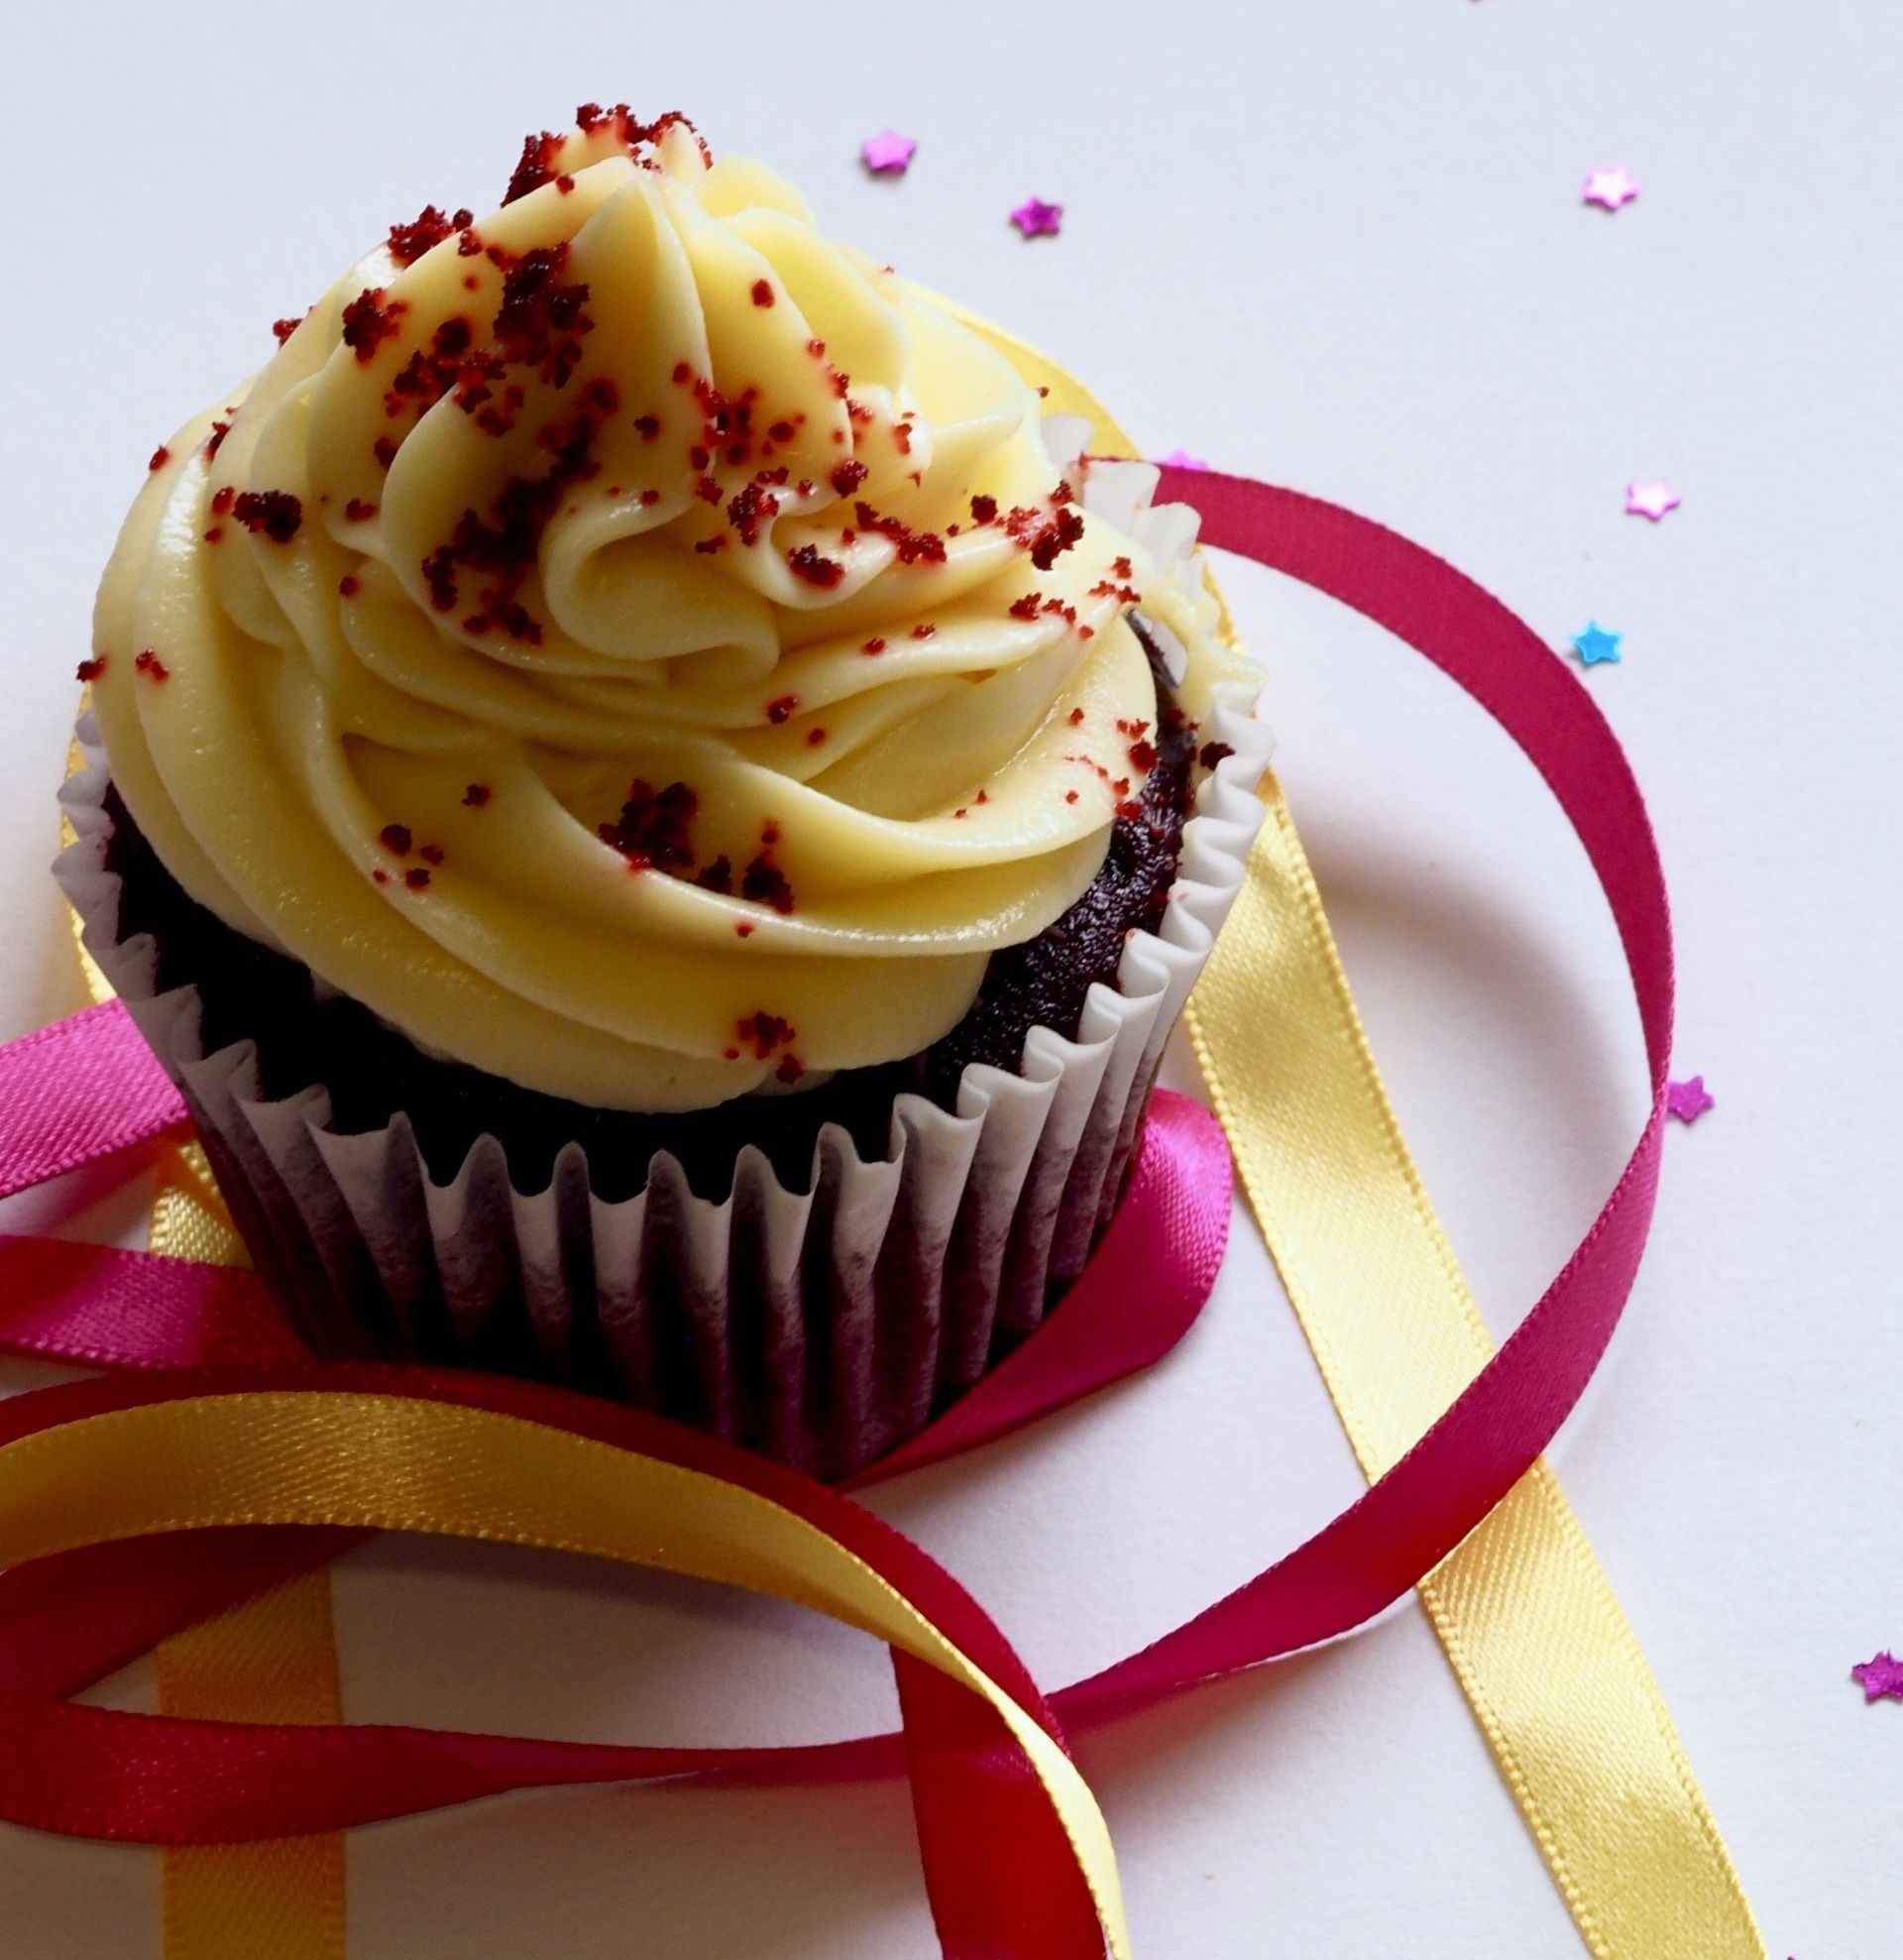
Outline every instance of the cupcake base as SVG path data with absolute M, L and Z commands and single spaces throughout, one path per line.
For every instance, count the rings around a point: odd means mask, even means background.
M 423 1055 L 351 1002 L 318 998 L 306 969 L 231 934 L 172 885 L 118 805 L 100 756 L 63 793 L 79 839 L 56 867 L 95 955 L 187 1099 L 240 1232 L 315 1351 L 471 1365 L 564 1382 L 640 1405 L 827 1477 L 847 1474 L 907 1439 L 1035 1327 L 1085 1259 L 1122 1189 L 1162 1048 L 1238 884 L 1261 808 L 1252 792 L 1270 743 L 1245 700 L 1224 699 L 1199 734 L 1228 751 L 1188 814 L 1148 812 L 1066 926 L 1076 937 L 998 975 L 958 1031 L 915 1062 L 843 1075 L 802 1096 L 742 1099 L 656 1150 L 642 1118 L 581 1110 Z M 414 1063 L 348 1070 L 337 1055 L 378 1057 L 377 1042 L 397 1044 Z

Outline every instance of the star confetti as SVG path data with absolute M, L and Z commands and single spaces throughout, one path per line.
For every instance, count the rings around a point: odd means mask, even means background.
M 1572 635 L 1572 643 L 1584 665 L 1589 667 L 1596 664 L 1620 661 L 1623 633 L 1607 630 L 1592 620 L 1583 631 Z
M 1210 467 L 1206 460 L 1191 455 L 1180 448 L 1175 448 L 1160 459 L 1165 466 L 1193 471 L 1207 471 Z
M 1668 1113 L 1689 1125 L 1715 1105 L 1715 1099 L 1705 1089 L 1701 1074 L 1682 1081 L 1668 1082 L 1666 1103 Z
M 918 147 L 916 140 L 887 129 L 864 141 L 861 146 L 861 157 L 868 171 L 877 174 L 902 175 L 906 171 Z
M 1664 480 L 1627 483 L 1625 494 L 1625 512 L 1629 515 L 1640 515 L 1655 522 L 1680 505 L 1681 499 Z
M 1043 236 L 1058 236 L 1063 209 L 1062 204 L 1049 203 L 1032 196 L 1010 213 L 1010 222 L 1015 225 L 1025 239 Z
M 1601 206 L 1608 211 L 1616 211 L 1638 195 L 1640 187 L 1624 166 L 1611 168 L 1596 168 L 1589 173 L 1583 188 L 1583 201 Z
M 1863 1688 L 1866 1704 L 1884 1697 L 1903 1701 L 1903 1662 L 1897 1661 L 1889 1651 L 1883 1651 L 1867 1662 L 1851 1667 L 1851 1677 Z

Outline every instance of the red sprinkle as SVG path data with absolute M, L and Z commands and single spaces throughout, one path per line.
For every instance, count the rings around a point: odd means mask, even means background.
M 480 782 L 472 782 L 467 787 L 461 800 L 464 806 L 476 809 L 484 808 L 491 800 L 494 792 L 490 785 Z
M 749 922 L 739 921 L 734 924 L 735 935 L 743 939 L 752 935 L 755 927 Z M 729 1059 L 734 1059 L 734 1053 L 729 1050 Z
M 1085 710 L 1080 706 L 1072 709 L 1068 717 L 1068 721 L 1071 726 L 1081 725 L 1085 718 Z
M 785 724 L 798 709 L 798 697 L 790 694 L 775 699 L 767 704 L 765 711 L 768 722 L 776 726 Z
M 751 289 L 752 302 L 758 307 L 771 307 L 775 302 L 775 291 L 770 282 L 764 278 L 754 281 Z
M 1031 561 L 1040 570 L 1051 570 L 1058 556 L 1075 545 L 1084 535 L 1084 520 L 1075 510 L 1065 507 L 1059 510 L 1048 523 L 1037 532 L 1031 544 Z
M 693 863 L 691 828 L 699 809 L 699 796 L 686 782 L 677 780 L 657 790 L 647 779 L 635 778 L 616 821 L 600 826 L 600 837 L 623 855 L 633 869 L 686 870 Z
M 806 738 L 808 746 L 815 747 L 823 745 L 827 739 L 827 730 L 823 727 L 816 726 L 809 730 Z
M 413 891 L 419 891 L 428 887 L 431 881 L 431 871 L 423 866 L 412 866 L 404 871 L 403 880 L 406 887 Z
M 791 571 L 802 580 L 820 589 L 830 590 L 838 586 L 845 576 L 845 567 L 838 561 L 824 556 L 815 544 L 807 543 L 787 552 L 786 560 Z
M 980 524 L 987 524 L 995 520 L 998 513 L 997 499 L 987 495 L 981 495 L 970 498 L 970 510 L 974 521 Z
M 798 1033 L 784 1017 L 757 1010 L 751 1014 L 740 1018 L 735 1025 L 736 1035 L 742 1046 L 752 1046 L 756 1059 L 765 1060 L 777 1050 L 790 1048 Z
M 379 835 L 379 840 L 385 848 L 399 857 L 407 855 L 412 847 L 412 834 L 408 827 L 394 823 L 384 826 Z
M 750 546 L 756 542 L 762 526 L 770 523 L 780 508 L 777 498 L 756 482 L 746 484 L 727 505 L 728 521 L 739 534 L 743 544 Z
M 864 482 L 868 474 L 867 467 L 855 457 L 840 463 L 831 473 L 830 481 L 837 494 L 842 498 L 849 496 Z
M 79 681 L 88 683 L 95 680 L 107 670 L 107 656 L 99 655 L 80 660 L 76 669 L 76 677 Z
M 287 316 L 274 320 L 272 330 L 279 345 L 282 346 L 303 322 L 304 316 Z
M 1038 616 L 1043 603 L 1042 593 L 1033 592 L 1024 595 L 1012 603 L 1008 610 L 1011 616 L 1023 620 L 1035 620 Z
M 652 440 L 659 434 L 661 424 L 658 417 L 650 413 L 645 413 L 634 418 L 632 425 L 644 440 Z
M 741 876 L 740 895 L 750 900 L 767 904 L 782 915 L 790 914 L 795 908 L 794 892 L 784 873 L 763 851 L 750 861 Z
M 867 639 L 863 644 L 862 652 L 868 655 L 877 655 L 886 650 L 887 640 L 879 635 Z
M 230 422 L 223 420 L 213 420 L 203 446 L 208 459 L 215 458 L 230 428 Z
M 1203 745 L 1199 752 L 1198 759 L 1204 770 L 1213 770 L 1219 762 L 1236 752 L 1231 746 L 1223 743 L 1213 741 Z
M 937 632 L 936 626 L 930 623 L 922 623 L 913 627 L 911 631 L 911 636 L 922 640 L 932 637 Z
M 407 310 L 406 302 L 398 300 L 385 303 L 385 288 L 370 287 L 344 307 L 342 314 L 342 341 L 353 349 L 359 364 L 370 364 L 382 342 L 399 332 L 398 317 Z
M 413 222 L 392 225 L 388 237 L 389 250 L 399 266 L 407 267 L 454 232 L 463 231 L 473 223 L 473 212 L 461 208 L 451 218 L 433 204 L 426 205 Z
M 342 597 L 351 598 L 356 597 L 361 588 L 359 579 L 355 575 L 347 574 L 340 579 L 338 590 Z
M 157 683 L 166 681 L 169 676 L 169 669 L 153 648 L 145 648 L 135 657 L 135 668 Z
M 435 865 L 441 865 L 445 859 L 445 851 L 440 845 L 426 844 L 419 847 L 418 854 L 426 863 Z
M 344 515 L 347 521 L 356 522 L 366 520 L 377 513 L 378 507 L 375 503 L 352 497 L 346 503 Z
M 948 555 L 943 537 L 933 531 L 917 531 L 896 517 L 882 516 L 867 503 L 860 501 L 854 505 L 854 519 L 859 527 L 885 537 L 895 545 L 899 562 L 908 565 L 924 560 L 929 563 L 944 563 Z
M 300 528 L 302 515 L 300 501 L 293 495 L 279 491 L 245 492 L 236 498 L 231 508 L 232 513 L 253 534 L 263 531 L 273 542 L 287 544 Z
M 170 451 L 168 446 L 162 444 L 153 452 L 148 465 L 150 472 L 156 472 L 164 467 L 170 457 Z

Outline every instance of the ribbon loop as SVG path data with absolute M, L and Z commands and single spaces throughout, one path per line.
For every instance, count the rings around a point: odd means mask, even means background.
M 1142 1653 L 1044 1701 L 989 1620 L 923 1554 L 834 1493 L 670 1426 L 525 1383 L 412 1368 L 272 1368 L 250 1321 L 258 1296 L 236 1281 L 215 1326 L 205 1269 L 0 1245 L 0 1261 L 43 1296 L 0 1306 L 0 1344 L 140 1368 L 169 1357 L 243 1359 L 241 1370 L 85 1383 L 0 1404 L 0 1560 L 39 1560 L 0 1575 L 0 1680 L 47 1689 L 49 1621 L 98 1585 L 134 1584 L 134 1608 L 86 1650 L 94 1662 L 217 1594 L 190 1554 L 180 1583 L 132 1558 L 141 1534 L 235 1526 L 430 1529 L 641 1558 L 777 1593 L 866 1627 L 893 1647 L 907 1732 L 797 1750 L 650 1751 L 358 1727 L 168 1722 L 0 1691 L 0 1816 L 83 1834 L 200 1843 L 324 1830 L 524 1787 L 658 1775 L 784 1780 L 912 1771 L 933 1911 L 948 1953 L 1066 1955 L 1101 1934 L 1122 1954 L 1121 1908 L 1102 1820 L 1063 1750 L 1054 1715 L 1086 1724 L 1351 1629 L 1416 1584 L 1587 1942 L 1603 1960 L 1763 1960 L 1763 1945 L 1649 1675 L 1540 1453 L 1576 1402 L 1624 1307 L 1649 1221 L 1659 1162 L 1673 996 L 1669 918 L 1655 845 L 1631 771 L 1585 689 L 1511 612 L 1419 547 L 1337 508 L 1239 478 L 1165 470 L 1162 491 L 1202 511 L 1207 540 L 1313 584 L 1408 639 L 1490 710 L 1539 768 L 1579 833 L 1613 907 L 1638 998 L 1653 1095 L 1650 1117 L 1600 1218 L 1521 1326 L 1493 1354 L 1380 1088 L 1304 859 L 1278 786 L 1232 921 L 1190 1005 L 1190 1027 L 1247 1190 L 1373 1487 L 1308 1543 Z M 1227 1192 L 1199 1112 L 1160 1096 L 1136 1184 L 1077 1290 L 1010 1364 L 877 1473 L 907 1468 L 982 1440 L 1166 1352 L 1195 1315 L 1220 1257 Z M 104 1147 L 125 1055 L 75 1079 L 82 1106 L 69 1150 L 42 1112 L 0 1127 L 0 1182 Z M 299 1566 L 283 1533 L 248 1535 L 228 1573 L 234 1599 Z M 0 1113 L 16 1076 L 47 1099 L 40 1060 L 0 1053 Z M 1429 1365 L 1405 1378 L 1390 1364 L 1399 1333 Z M 1095 407 L 1050 369 L 1054 407 Z M 183 1308 L 173 1324 L 126 1308 L 153 1296 Z M 145 1081 L 132 1123 L 151 1125 L 165 1105 Z M 1550 1652 L 1591 1659 L 1549 1679 Z M 123 1032 L 102 1018 L 71 1052 Z

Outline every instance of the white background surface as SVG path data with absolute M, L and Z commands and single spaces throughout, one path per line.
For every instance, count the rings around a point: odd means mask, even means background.
M 1883 1960 L 1903 1949 L 1897 1859 L 1903 1706 L 1864 1707 L 1847 1669 L 1903 1632 L 1903 1317 L 1898 1314 L 1898 743 L 1895 154 L 1903 58 L 1896 8 L 1863 2 L 1338 0 L 1336 6 L 543 7 L 62 6 L 12 18 L 0 96 L 9 176 L 0 340 L 5 708 L 0 713 L 0 1031 L 19 1032 L 76 1003 L 45 861 L 92 585 L 152 445 L 269 352 L 269 333 L 398 216 L 499 194 L 520 137 L 589 96 L 689 109 L 715 141 L 783 168 L 833 228 L 1019 330 L 1087 376 L 1139 435 L 1355 505 L 1449 555 L 1560 643 L 1590 616 L 1626 633 L 1624 663 L 1590 674 L 1646 785 L 1674 882 L 1682 969 L 1679 1074 L 1704 1071 L 1720 1106 L 1671 1144 L 1657 1230 L 1623 1332 L 1554 1457 L 1668 1698 L 1776 1956 Z M 1595 1212 L 1638 1126 L 1643 1067 L 1610 929 L 1561 822 L 1489 723 L 1380 634 L 1261 574 L 1234 574 L 1230 596 L 1272 674 L 1284 771 L 1400 1115 L 1495 1329 L 1523 1313 Z M 1155 1960 L 1571 1955 L 1578 1942 L 1416 1607 L 1351 1641 L 1088 1739 L 1081 1756 L 1119 1842 L 1139 1951 Z M 1088 1672 L 1187 1615 L 1319 1525 L 1359 1488 L 1350 1456 L 1251 1228 L 1247 1220 L 1206 1318 L 1170 1363 L 1025 1439 L 872 1497 L 969 1583 L 1050 1685 Z M 349 1852 L 354 1956 L 663 1954 L 903 1960 L 932 1951 L 903 1794 L 892 1787 L 771 1796 L 615 1791 L 515 1798 L 357 1835 Z M 383 1544 L 338 1581 L 348 1714 L 647 1740 L 821 1735 L 884 1718 L 890 1680 L 876 1648 L 759 1605 L 567 1565 Z M 22 1960 L 157 1952 L 157 1859 L 0 1830 L 0 1945 Z M 855 142 L 888 122 L 921 140 L 903 183 L 863 178 Z M 10 1215 L 115 1230 L 138 1207 L 81 1191 Z M 1626 162 L 1645 191 L 1616 217 L 1580 205 L 1587 168 Z M 1624 482 L 1665 474 L 1685 505 L 1658 527 L 1621 514 Z M 1021 244 L 1004 214 L 1031 192 L 1067 204 L 1062 239 Z

